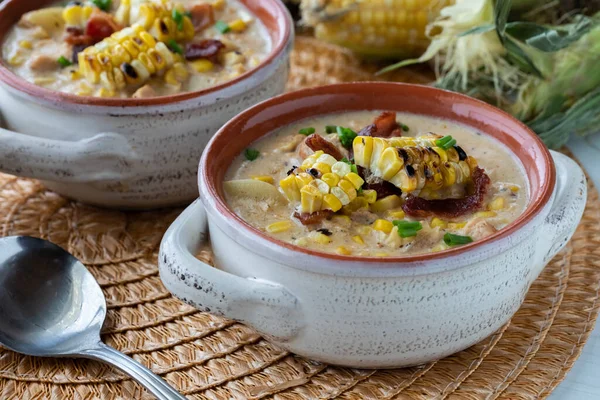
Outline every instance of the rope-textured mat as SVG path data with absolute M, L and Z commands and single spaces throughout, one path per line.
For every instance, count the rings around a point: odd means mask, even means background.
M 590 182 L 588 202 L 583 219 L 572 241 L 546 268 L 531 288 L 523 306 L 505 327 L 477 345 L 450 357 L 418 367 L 395 370 L 364 370 L 334 367 L 301 358 L 270 344 L 252 330 L 240 324 L 197 311 L 172 297 L 161 284 L 156 265 L 157 252 L 162 234 L 181 209 L 146 212 L 124 212 L 101 210 L 72 202 L 46 190 L 39 182 L 0 174 L 0 235 L 30 235 L 48 239 L 67 249 L 86 264 L 105 292 L 109 310 L 102 336 L 105 342 L 136 359 L 163 377 L 191 399 L 496 399 L 538 399 L 546 397 L 563 378 L 578 356 L 594 325 L 597 314 L 600 282 L 600 199 Z M 0 349 L 0 399 L 148 399 L 153 398 L 134 382 L 111 368 L 91 361 L 80 360 L 31 358 Z M 362 65 L 349 54 L 307 38 L 300 38 L 293 56 L 290 88 L 341 81 L 372 79 L 372 70 Z M 421 82 L 425 79 L 415 71 L 393 78 Z

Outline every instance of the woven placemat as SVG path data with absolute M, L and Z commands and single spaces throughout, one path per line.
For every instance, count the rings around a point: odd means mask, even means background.
M 582 222 L 571 242 L 546 268 L 531 288 L 523 306 L 505 327 L 477 345 L 445 359 L 415 368 L 376 371 L 333 367 L 301 358 L 270 344 L 249 328 L 237 323 L 197 311 L 170 296 L 159 280 L 156 262 L 161 235 L 182 209 L 145 212 L 123 212 L 102 210 L 72 202 L 46 190 L 39 182 L 0 174 L 0 235 L 31 235 L 51 240 L 71 252 L 86 264 L 105 292 L 109 310 L 103 336 L 104 341 L 148 366 L 192 399 L 482 399 L 538 399 L 546 397 L 563 378 L 578 356 L 594 325 L 598 310 L 598 292 L 600 280 L 600 199 L 590 182 L 588 202 Z M 30 358 L 0 349 L 0 399 L 151 399 L 139 385 L 109 367 L 91 361 Z M 291 88 L 343 81 L 371 79 L 376 66 L 365 66 L 346 52 L 307 38 L 299 38 L 292 60 Z M 392 79 L 423 83 L 429 78 L 416 69 L 397 73 Z

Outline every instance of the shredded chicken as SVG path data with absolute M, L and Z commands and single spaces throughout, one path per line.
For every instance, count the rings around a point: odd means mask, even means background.
M 469 236 L 474 240 L 479 240 L 489 236 L 496 232 L 497 230 L 496 228 L 483 218 L 474 218 L 468 222 L 464 228 L 464 230 L 468 236 Z
M 60 66 L 57 60 L 57 57 L 52 57 L 44 54 L 40 54 L 32 57 L 29 63 L 29 68 L 34 71 L 41 72 L 47 72 L 57 70 Z

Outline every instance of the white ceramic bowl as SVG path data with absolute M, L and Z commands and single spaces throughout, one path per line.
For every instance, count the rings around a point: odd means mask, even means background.
M 253 107 L 226 124 L 212 140 L 201 160 L 199 179 L 201 199 L 192 205 L 176 220 L 163 239 L 159 258 L 161 278 L 169 290 L 188 303 L 202 310 L 235 319 L 253 327 L 277 344 L 297 354 L 328 363 L 360 368 L 386 368 L 416 365 L 446 356 L 471 346 L 491 334 L 508 321 L 521 305 L 530 286 L 550 259 L 567 243 L 580 219 L 586 202 L 586 179 L 576 162 L 561 154 L 548 151 L 534 133 L 516 119 L 493 107 L 468 97 L 428 87 L 387 83 L 358 83 L 325 87 L 286 94 Z M 246 223 L 226 206 L 222 185 L 225 170 L 233 158 L 253 141 L 275 128 L 312 115 L 363 109 L 387 109 L 424 114 L 457 121 L 489 134 L 504 143 L 525 166 L 531 197 L 525 212 L 506 228 L 478 242 L 437 253 L 393 258 L 371 258 L 319 253 L 273 239 Z M 209 235 L 218 268 L 211 267 L 196 259 L 194 254 Z M 223 147 L 232 137 L 244 138 L 234 145 Z
M 205 146 L 215 132 L 232 117 L 250 106 L 284 92 L 287 79 L 289 56 L 293 43 L 293 23 L 287 10 L 279 0 L 241 0 L 262 21 L 270 33 L 273 51 L 258 67 L 233 80 L 205 90 L 157 98 L 139 99 L 107 99 L 79 96 L 56 92 L 33 85 L 18 77 L 0 62 L 0 108 L 6 129 L 0 129 L 0 171 L 43 180 L 48 188 L 66 196 L 91 204 L 108 207 L 137 208 L 151 208 L 186 203 L 197 197 L 196 179 L 197 163 Z M 12 25 L 26 12 L 50 4 L 48 0 L 25 1 L 5 0 L 0 6 L 0 42 Z

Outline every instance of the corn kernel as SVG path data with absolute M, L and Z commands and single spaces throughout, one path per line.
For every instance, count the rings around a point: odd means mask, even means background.
M 322 174 L 326 174 L 331 172 L 331 168 L 328 164 L 320 162 L 317 162 L 311 167 L 317 170 Z
M 391 195 L 376 201 L 370 206 L 372 212 L 381 212 L 400 207 L 402 202 L 399 196 L 395 195 Z
M 203 73 L 211 71 L 214 67 L 214 65 L 210 60 L 204 59 L 198 59 L 200 60 L 192 61 L 190 64 L 195 71 L 199 73 Z
M 373 254 L 377 257 L 388 257 L 389 255 L 389 253 L 380 252 Z
M 343 177 L 347 175 L 347 174 L 351 172 L 351 168 L 350 167 L 347 163 L 343 162 L 337 162 L 331 166 L 331 171 L 341 177 Z
M 352 253 L 352 251 L 343 246 L 339 246 L 336 250 L 336 253 L 342 255 L 351 255 Z
M 298 188 L 300 189 L 305 186 L 309 184 L 313 179 L 314 178 L 310 175 L 306 173 L 301 173 L 295 176 L 295 177 Z M 294 175 L 289 175 L 292 176 Z
M 291 221 L 280 221 L 271 224 L 266 227 L 267 232 L 272 233 L 278 233 L 287 231 L 292 228 L 293 224 Z
M 74 70 L 70 71 L 70 78 L 73 82 L 74 81 L 81 79 L 81 75 L 78 70 Z
M 116 95 L 114 91 L 101 87 L 103 88 L 100 88 L 97 94 L 100 97 L 108 98 L 109 97 L 113 97 Z
M 360 235 L 356 235 L 352 237 L 352 240 L 358 244 L 364 245 L 365 243 L 363 239 Z
M 357 232 L 363 236 L 366 236 L 370 234 L 373 229 L 371 226 L 366 225 L 357 228 Z
M 252 179 L 268 183 L 270 184 L 274 184 L 274 181 L 273 177 L 266 175 L 262 176 L 252 176 Z
M 344 214 L 348 214 L 349 215 L 357 211 L 362 208 L 368 209 L 368 204 L 366 200 L 362 197 L 356 197 L 355 199 L 351 201 L 348 205 L 344 206 L 343 210 Z
M 441 243 L 432 248 L 431 252 L 437 252 L 442 251 L 447 249 L 448 247 L 445 243 Z
M 228 24 L 230 28 L 233 32 L 240 32 L 244 31 L 247 27 L 246 23 L 241 19 L 238 19 L 233 21 Z
M 324 196 L 323 201 L 323 205 L 325 209 L 330 209 L 334 212 L 335 212 L 339 211 L 342 207 L 342 203 L 335 195 L 331 194 L 328 194 Z
M 447 227 L 448 225 L 448 223 L 436 217 L 434 217 L 431 221 L 430 226 L 434 228 L 437 227 L 441 228 L 442 229 Z
M 454 230 L 458 230 L 463 228 L 466 226 L 466 222 L 461 222 L 459 223 L 449 223 L 448 225 L 448 229 Z
M 484 218 L 491 218 L 497 216 L 497 214 L 493 211 L 484 211 L 475 213 L 476 218 L 477 217 Z
M 345 179 L 352 183 L 356 190 L 360 189 L 364 183 L 364 180 L 357 174 L 353 172 L 349 172 L 344 178 Z
M 321 178 L 321 180 L 331 187 L 333 187 L 337 186 L 340 180 L 340 179 L 336 174 L 330 173 L 325 173 Z
M 338 187 L 342 189 L 349 197 L 351 201 L 355 199 L 357 195 L 356 189 L 355 189 L 353 184 L 350 182 L 344 179 L 343 179 L 338 183 Z
M 505 206 L 505 199 L 502 197 L 498 197 L 495 199 L 489 204 L 488 209 L 491 210 L 500 210 L 504 208 Z
M 393 227 L 393 226 L 392 222 L 383 219 L 379 219 L 375 221 L 373 225 L 373 229 L 376 230 L 381 231 L 388 234 L 392 231 Z
M 396 219 L 403 219 L 405 218 L 405 214 L 403 210 L 396 210 L 394 211 L 388 211 L 388 215 L 393 218 Z
M 377 199 L 377 192 L 374 190 L 363 190 L 362 195 L 367 201 L 369 204 L 373 204 Z
M 212 2 L 212 5 L 215 10 L 221 10 L 224 8 L 225 4 L 225 0 L 216 0 Z
M 21 56 L 19 54 L 15 54 L 8 59 L 8 63 L 13 66 L 18 66 L 22 65 L 25 61 L 25 59 Z
M 303 238 L 296 239 L 294 242 L 294 244 L 299 246 L 306 247 L 309 245 L 309 239 L 305 237 L 301 237 Z
M 330 166 L 334 165 L 337 161 L 334 157 L 328 154 L 324 154 L 320 156 L 319 156 L 316 162 L 328 164 Z
M 26 40 L 22 40 L 19 42 L 19 46 L 22 48 L 31 50 L 33 47 L 33 43 L 32 45 L 31 41 Z
M 519 191 L 520 189 L 520 187 L 515 185 L 512 185 L 509 187 L 512 192 L 515 193 Z
M 314 231 L 316 232 L 311 232 L 310 236 L 311 240 L 315 242 L 315 243 L 324 244 L 329 244 L 331 241 L 330 237 L 322 233 L 318 232 Z

